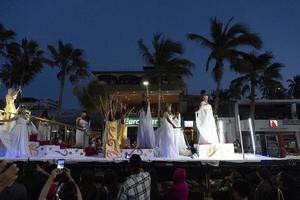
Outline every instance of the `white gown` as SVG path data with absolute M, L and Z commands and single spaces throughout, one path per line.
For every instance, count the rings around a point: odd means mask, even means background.
M 87 132 L 80 130 L 76 129 L 76 142 L 75 146 L 78 147 L 82 147 L 84 148 L 89 146 L 89 137 L 87 133 Z M 75 121 L 79 120 L 79 125 L 85 129 L 89 129 L 89 127 L 90 123 L 87 121 L 81 118 L 79 118 Z
M 197 143 L 200 144 L 214 144 L 219 143 L 219 142 L 216 125 L 214 116 L 213 115 L 212 106 L 209 104 L 203 101 L 202 103 L 201 101 L 201 106 L 199 110 L 195 113 L 196 117 L 196 126 L 198 135 L 198 139 Z
M 51 127 L 48 122 L 42 121 L 39 122 L 38 131 L 38 138 L 37 136 L 38 141 L 49 141 L 50 139 Z
M 153 149 L 155 146 L 155 142 L 154 131 L 152 123 L 152 119 L 150 107 L 150 103 L 148 103 L 147 112 L 146 114 L 143 109 L 140 110 L 139 115 L 139 122 L 137 134 L 137 147 L 140 148 L 149 149 Z
M 21 117 L 18 117 L 16 121 L 15 120 L 15 125 L 10 132 L 4 132 L 0 133 L 0 139 L 2 143 L 6 150 L 6 155 L 4 156 L 13 157 L 28 157 L 30 156 L 29 143 L 28 134 L 29 136 L 28 120 Z
M 179 128 L 177 128 L 173 131 L 175 131 L 175 142 L 178 154 L 184 156 L 190 156 L 192 154 L 190 150 L 188 150 L 188 147 L 185 140 L 183 130 Z M 181 127 L 181 115 L 179 114 L 173 121 L 177 127 Z
M 175 131 L 173 127 L 168 121 L 167 119 L 170 118 L 168 119 L 172 120 L 172 116 L 170 116 L 166 111 L 162 120 L 160 128 L 158 128 L 155 132 L 156 136 L 159 137 L 158 140 L 160 152 L 160 157 L 169 158 L 174 158 L 178 157 L 179 154 L 176 146 L 175 133 Z

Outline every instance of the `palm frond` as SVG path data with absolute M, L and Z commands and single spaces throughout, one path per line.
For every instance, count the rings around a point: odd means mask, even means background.
M 190 40 L 198 42 L 202 45 L 211 49 L 215 48 L 214 47 L 214 43 L 212 42 L 208 39 L 200 35 L 195 34 L 191 33 L 189 33 L 188 35 L 187 33 L 187 38 Z

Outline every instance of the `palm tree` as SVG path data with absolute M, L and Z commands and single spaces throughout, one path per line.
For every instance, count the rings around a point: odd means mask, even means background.
M 288 92 L 291 98 L 300 98 L 300 75 L 297 75 L 292 78 L 293 79 L 288 79 L 287 82 L 289 83 L 288 88 Z
M 15 34 L 12 30 L 7 30 L 2 23 L 1 25 L 0 23 L 0 55 L 5 55 L 4 51 L 5 47 L 8 43 L 9 40 L 14 39 L 12 38 L 16 35 Z
M 154 34 L 152 41 L 152 52 L 145 44 L 141 38 L 138 42 L 140 52 L 145 62 L 148 66 L 154 69 L 147 75 L 151 78 L 156 78 L 156 82 L 158 83 L 159 89 L 159 103 L 160 101 L 160 93 L 162 81 L 165 80 L 169 83 L 177 85 L 184 89 L 185 83 L 181 76 L 187 76 L 192 75 L 191 71 L 194 65 L 193 63 L 186 59 L 182 57 L 184 52 L 182 44 L 179 43 L 168 38 L 163 37 L 162 34 Z M 160 102 L 158 107 L 158 116 L 160 112 Z
M 113 92 L 113 91 L 102 85 L 99 85 L 98 81 L 95 79 L 96 80 L 92 80 L 85 86 L 78 86 L 74 87 L 73 92 L 73 93 L 77 98 L 81 106 L 90 113 L 96 112 L 98 111 L 104 115 L 103 110 L 103 106 L 107 105 L 110 97 Z
M 239 85 L 244 95 L 250 93 L 249 97 L 251 102 L 250 105 L 250 116 L 252 120 L 254 120 L 255 114 L 255 108 L 256 90 L 257 88 L 264 92 L 271 92 L 268 90 L 273 89 L 277 87 L 281 84 L 280 80 L 282 79 L 280 71 L 283 66 L 283 64 L 276 62 L 272 62 L 273 58 L 272 54 L 268 52 L 258 55 L 254 53 L 247 54 L 243 54 L 243 56 L 236 58 L 233 64 L 233 69 L 243 75 L 233 80 L 231 84 L 237 86 Z
M 51 55 L 47 62 L 50 66 L 55 66 L 59 68 L 59 73 L 58 71 L 57 78 L 59 79 L 60 83 L 60 88 L 58 104 L 58 114 L 60 113 L 62 105 L 63 99 L 65 80 L 65 79 L 68 75 L 70 81 L 74 84 L 78 82 L 80 80 L 85 78 L 89 76 L 87 61 L 84 59 L 83 54 L 83 50 L 79 49 L 73 48 L 72 44 L 69 43 L 65 44 L 62 41 L 58 41 L 58 45 L 57 49 L 53 46 L 52 45 L 48 45 L 48 49 Z
M 262 43 L 261 39 L 255 34 L 251 33 L 246 25 L 240 23 L 236 23 L 231 25 L 233 18 L 230 19 L 224 27 L 223 23 L 216 19 L 211 19 L 210 30 L 210 39 L 200 35 L 192 33 L 187 34 L 187 38 L 194 41 L 199 42 L 203 46 L 209 49 L 210 53 L 207 59 L 206 66 L 206 71 L 208 71 L 210 67 L 212 60 L 216 61 L 212 70 L 213 78 L 217 84 L 216 89 L 216 95 L 214 111 L 215 114 L 218 114 L 219 100 L 222 79 L 223 75 L 224 67 L 224 61 L 228 61 L 230 62 L 237 56 L 244 53 L 237 49 L 241 46 L 248 46 L 253 47 L 258 49 L 261 47 Z
M 6 45 L 6 61 L 3 65 L 0 72 L 0 76 L 7 88 L 11 88 L 11 87 L 20 89 L 30 83 L 38 73 L 40 73 L 43 68 L 43 66 L 45 59 L 43 56 L 44 52 L 40 48 L 38 43 L 32 40 L 27 40 L 29 39 L 23 38 L 20 44 L 15 42 L 10 44 Z

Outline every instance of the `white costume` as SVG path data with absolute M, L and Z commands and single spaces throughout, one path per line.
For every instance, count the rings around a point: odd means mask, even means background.
M 189 150 L 188 149 L 184 135 L 183 130 L 179 128 L 177 128 L 173 131 L 175 131 L 175 142 L 178 154 L 181 155 L 185 156 L 189 156 L 191 155 L 191 151 Z M 173 119 L 174 123 L 177 127 L 181 127 L 181 115 L 179 114 Z
M 198 139 L 197 143 L 200 144 L 212 144 L 219 143 L 219 142 L 216 125 L 214 116 L 213 115 L 212 107 L 210 104 L 203 101 L 201 103 L 200 109 L 195 113 L 196 117 L 196 124 L 198 135 Z
M 16 123 L 10 132 L 4 132 L 0 134 L 0 139 L 6 150 L 6 156 L 13 157 L 28 157 L 30 156 L 29 145 L 29 141 L 28 137 L 29 133 L 29 128 L 28 123 L 30 122 L 26 119 L 22 117 L 17 117 L 17 118 L 14 122 Z M 7 122 L 10 123 L 12 122 Z
M 89 136 L 87 131 L 83 131 L 83 130 L 76 129 L 76 142 L 75 146 L 78 147 L 82 147 L 84 148 L 89 146 Z M 76 124 L 80 125 L 79 129 L 80 128 L 87 130 L 89 129 L 90 124 L 89 122 L 85 120 L 80 117 L 78 119 L 77 117 Z
M 6 105 L 4 109 L 5 113 L 6 111 L 6 116 L 3 118 L 8 119 L 13 118 L 17 112 L 17 110 L 15 106 L 15 99 L 17 98 L 17 94 L 18 94 L 14 89 L 10 88 L 9 90 L 8 88 L 8 94 L 6 96 Z M 7 131 L 11 131 L 13 127 L 14 127 L 16 123 L 15 121 L 11 121 L 11 122 L 5 124 L 6 129 Z
M 38 138 L 37 136 L 38 141 L 49 141 L 50 139 L 51 127 L 48 122 L 42 121 L 39 122 L 38 131 Z
M 160 150 L 160 155 L 161 157 L 170 158 L 174 158 L 178 157 L 178 153 L 179 154 L 176 146 L 175 135 L 175 131 L 172 125 L 168 120 L 168 119 L 172 121 L 172 117 L 169 113 L 165 112 L 164 115 L 160 128 L 158 128 L 155 132 L 156 136 L 159 137 L 158 140 L 157 139 Z
M 137 134 L 137 147 L 140 148 L 151 149 L 155 147 L 155 142 L 154 131 L 152 123 L 152 119 L 150 107 L 150 103 L 148 103 L 147 109 L 147 113 L 145 113 L 144 109 L 141 109 L 139 113 L 139 122 Z

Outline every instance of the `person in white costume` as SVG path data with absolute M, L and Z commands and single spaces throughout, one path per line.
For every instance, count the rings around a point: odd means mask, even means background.
M 173 120 L 174 116 L 172 113 L 172 107 L 170 103 L 166 108 L 161 122 L 161 126 L 155 131 L 156 137 L 158 137 L 157 142 L 158 140 L 158 144 L 160 151 L 160 157 L 169 158 L 174 158 L 178 157 L 179 153 L 177 148 L 176 146 L 175 133 L 176 125 Z
M 191 156 L 192 154 L 193 153 L 189 150 L 184 136 L 183 129 L 179 128 L 181 127 L 181 114 L 179 113 L 177 113 L 173 119 L 174 123 L 175 124 L 177 128 L 174 129 L 175 135 L 175 142 L 178 154 L 184 156 Z
M 208 94 L 203 92 L 202 97 L 202 101 L 200 105 L 199 110 L 195 112 L 196 120 L 196 126 L 198 135 L 198 139 L 197 144 L 214 144 L 219 143 L 219 139 L 218 137 L 215 119 L 213 115 L 212 107 L 208 102 L 209 98 Z
M 137 134 L 137 146 L 138 148 L 147 149 L 153 149 L 155 146 L 155 142 L 154 131 L 152 123 L 152 118 L 151 114 L 150 103 L 148 99 L 147 100 L 142 102 L 142 107 L 139 112 L 139 122 Z
M 0 122 L 10 123 L 13 122 L 15 123 L 11 130 L 11 131 L 6 132 L 2 132 L 0 135 L 0 140 L 5 148 L 6 152 L 6 156 L 11 157 L 28 157 L 30 156 L 29 145 L 29 133 L 31 129 L 29 127 L 31 124 L 30 118 L 28 114 L 28 111 L 24 109 L 19 109 L 18 114 L 16 115 L 12 118 L 5 120 L 0 120 Z
M 15 89 L 11 88 L 9 88 L 6 97 L 6 105 L 4 109 L 5 113 L 4 119 L 8 120 L 9 119 L 13 118 L 16 114 L 18 110 L 15 105 L 15 101 L 20 91 L 21 90 L 16 91 Z M 10 123 L 6 123 L 5 127 L 7 131 L 11 131 L 12 129 L 15 125 L 15 121 L 11 121 Z
M 89 139 L 88 130 L 90 127 L 90 120 L 88 115 L 86 111 L 82 111 L 81 116 L 76 119 L 76 128 L 79 128 L 77 129 L 76 130 L 76 142 L 75 146 L 80 148 L 84 148 L 89 146 Z
M 51 127 L 48 121 L 39 121 L 38 128 L 38 141 L 48 141 L 50 140 L 51 128 Z M 42 112 L 41 118 L 48 120 L 50 119 L 50 118 L 47 111 L 46 110 Z

